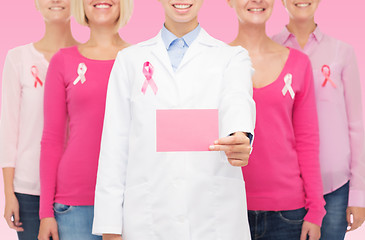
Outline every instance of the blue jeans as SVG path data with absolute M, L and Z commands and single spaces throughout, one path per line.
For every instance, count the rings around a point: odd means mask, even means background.
M 255 239 L 264 240 L 299 240 L 300 238 L 303 221 L 304 217 L 307 212 L 303 207 L 301 209 L 285 211 L 248 211 L 248 215 L 251 235 L 252 240 L 257 240 Z
M 19 240 L 37 240 L 38 238 L 38 234 L 40 222 L 39 217 L 39 196 L 30 195 L 26 194 L 16 193 L 15 194 L 19 203 L 19 212 L 20 222 L 22 222 L 22 228 L 25 230 L 22 232 L 17 232 Z
M 101 240 L 103 237 L 92 235 L 92 227 L 94 211 L 94 206 L 72 206 L 56 203 L 55 202 L 54 207 L 55 216 L 58 226 L 58 231 L 60 240 Z
M 328 194 L 324 195 L 324 198 L 326 202 L 325 208 L 327 212 L 324 218 L 322 223 L 321 234 L 321 240 L 343 240 L 345 236 L 348 224 L 346 218 L 346 210 L 348 205 L 349 185 L 348 181 L 347 183 L 335 191 Z

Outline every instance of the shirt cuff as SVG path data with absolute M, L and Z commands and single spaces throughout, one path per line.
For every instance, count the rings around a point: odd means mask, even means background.
M 322 210 L 319 210 L 309 209 L 305 217 L 304 218 L 305 221 L 315 224 L 321 227 L 322 225 L 322 221 L 326 213 L 325 208 L 324 210 L 324 206 Z
M 251 146 L 252 145 L 253 135 L 250 133 L 246 133 L 248 138 L 249 138 L 250 142 Z
M 252 145 L 253 135 L 250 133 L 246 133 L 245 131 L 246 136 L 249 138 L 250 142 L 251 146 Z M 232 133 L 228 136 L 231 136 L 235 134 L 236 133 Z
M 54 213 L 53 207 L 49 209 L 40 209 L 39 215 L 40 219 L 49 218 L 53 218 L 54 216 L 55 218 Z

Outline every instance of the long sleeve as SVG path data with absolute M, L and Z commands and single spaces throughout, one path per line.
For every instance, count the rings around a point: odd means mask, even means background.
M 11 52 L 9 52 L 6 58 L 5 63 L 3 70 L 2 87 L 1 115 L 0 126 L 0 167 L 4 168 L 7 167 L 15 167 L 16 163 L 17 147 L 18 143 L 19 121 L 20 116 L 21 92 L 21 85 L 20 81 L 19 72 L 16 68 L 12 58 Z
M 325 214 L 322 183 L 321 178 L 319 160 L 319 137 L 318 122 L 314 89 L 312 68 L 308 58 L 303 67 L 303 70 L 305 70 L 305 74 L 302 89 L 296 94 L 295 98 L 293 114 L 293 124 L 296 143 L 296 148 L 300 171 L 304 183 L 305 197 L 305 207 L 308 211 L 308 212 L 304 219 L 321 226 L 322 220 Z
M 116 59 L 109 79 L 109 83 L 107 92 L 106 105 L 100 153 L 95 196 L 94 221 L 93 226 L 93 234 L 100 234 L 106 233 L 115 234 L 121 234 L 123 223 L 123 208 L 126 172 L 128 157 L 128 144 L 131 114 L 130 113 L 130 92 L 129 79 L 124 64 L 126 60 L 123 61 L 123 55 L 119 54 Z
M 350 183 L 349 206 L 365 207 L 365 146 L 364 137 L 363 116 L 360 79 L 355 53 L 349 45 L 347 51 L 346 57 L 347 55 L 346 65 L 342 72 L 342 79 L 343 83 L 349 131 L 350 147 L 351 151 L 350 174 Z
M 64 71 L 64 63 L 63 56 L 58 52 L 52 59 L 49 65 L 45 84 L 44 103 L 44 125 L 43 134 L 41 142 L 40 176 L 41 182 L 40 211 L 40 218 L 54 217 L 53 206 L 56 190 L 56 185 L 58 166 L 62 156 L 64 148 L 66 123 L 67 118 L 66 95 L 66 88 L 63 75 Z
M 223 78 L 224 78 L 224 83 L 222 87 L 222 99 L 219 106 L 219 113 L 221 125 L 221 136 L 227 136 L 232 133 L 240 131 L 250 133 L 253 135 L 254 131 L 256 114 L 255 103 L 252 97 L 253 93 L 252 76 L 253 70 L 251 66 L 251 62 L 249 57 L 247 51 L 241 48 L 241 49 L 231 60 L 225 70 Z

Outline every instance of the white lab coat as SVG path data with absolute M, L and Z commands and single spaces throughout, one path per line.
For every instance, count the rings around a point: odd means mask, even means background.
M 254 133 L 255 105 L 252 97 L 251 64 L 247 51 L 240 47 L 231 47 L 211 37 L 202 29 L 199 35 L 189 48 L 178 69 L 174 72 L 160 34 L 155 38 L 123 50 L 117 56 L 111 74 L 107 93 L 106 108 L 96 188 L 93 234 L 107 233 L 122 234 L 124 240 L 246 240 L 250 239 L 246 205 L 245 189 L 241 168 L 231 166 L 222 152 L 156 152 L 156 109 L 219 109 L 220 135 L 222 137 L 238 131 Z M 141 90 L 146 78 L 143 73 L 143 64 L 148 61 L 154 66 L 153 79 L 159 89 L 156 96 L 149 85 L 144 95 Z

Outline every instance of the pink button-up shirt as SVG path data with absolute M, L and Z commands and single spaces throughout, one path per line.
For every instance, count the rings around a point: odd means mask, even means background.
M 8 52 L 3 69 L 1 103 L 0 132 L 0 167 L 4 168 L 8 167 L 15 168 L 15 172 L 13 184 L 15 192 L 33 195 L 40 195 L 39 165 L 41 144 L 40 146 L 43 127 L 43 102 L 45 78 L 48 66 L 48 62 L 41 53 L 35 49 L 33 43 L 27 45 L 16 47 Z M 39 80 L 35 79 L 37 75 Z
M 273 36 L 273 40 L 283 45 L 301 50 L 308 55 L 312 63 L 318 115 L 320 138 L 320 158 L 321 170 L 324 188 L 324 194 L 330 193 L 343 185 L 350 180 L 349 206 L 354 206 L 365 207 L 365 156 L 364 133 L 362 109 L 361 88 L 359 74 L 355 54 L 353 48 L 347 44 L 324 34 L 318 28 L 311 34 L 305 48 L 301 49 L 294 35 L 288 31 L 286 27 L 278 34 Z

